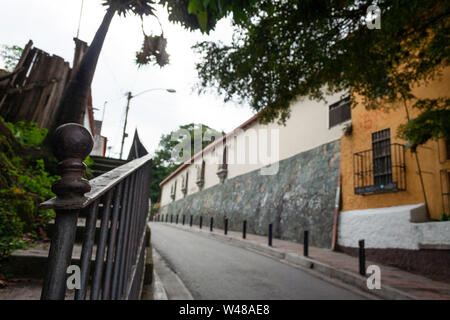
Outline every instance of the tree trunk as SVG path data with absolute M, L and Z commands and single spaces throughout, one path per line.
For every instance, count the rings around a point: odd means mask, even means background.
M 72 122 L 82 124 L 84 117 L 88 98 L 98 59 L 108 30 L 113 17 L 116 11 L 116 7 L 110 6 L 107 11 L 101 24 L 95 35 L 94 39 L 82 59 L 78 68 L 74 70 L 75 74 L 71 78 L 66 88 L 58 109 L 58 113 L 50 131 L 51 133 L 60 125 Z

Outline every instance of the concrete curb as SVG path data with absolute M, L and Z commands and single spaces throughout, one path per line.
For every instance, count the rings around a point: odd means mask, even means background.
M 384 299 L 393 300 L 418 300 L 419 298 L 390 286 L 382 284 L 381 289 L 377 289 L 371 290 L 367 288 L 366 282 L 366 278 L 357 274 L 354 274 L 314 260 L 310 258 L 305 257 L 290 253 L 286 253 L 277 249 L 247 240 L 233 238 L 226 235 L 216 234 L 207 232 L 169 224 L 164 225 L 209 237 L 246 249 L 278 259 L 282 262 L 307 270 L 319 273 L 329 279 L 339 280 L 344 283 L 360 290 L 364 293 Z
M 157 251 L 158 250 L 153 249 L 153 256 L 154 268 L 153 267 L 154 274 L 154 284 L 153 293 L 154 293 L 153 300 L 194 300 L 192 295 L 183 282 L 176 273 L 172 270 L 168 264 L 164 259 Z
M 156 272 L 153 273 L 153 277 L 152 296 L 153 300 L 168 300 L 168 297 L 161 280 L 157 274 Z

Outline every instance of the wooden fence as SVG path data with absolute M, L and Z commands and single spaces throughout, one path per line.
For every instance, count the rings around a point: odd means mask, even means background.
M 49 54 L 37 48 L 33 47 L 33 42 L 30 40 L 24 49 L 21 57 L 14 71 L 1 81 L 0 86 L 0 114 L 6 121 L 15 122 L 22 120 L 28 121 L 37 122 L 41 128 L 50 128 L 57 114 L 59 103 L 66 85 L 71 75 L 71 69 L 69 63 L 59 56 Z M 87 47 L 85 42 L 78 39 L 74 39 L 76 44 L 74 64 L 78 64 Z

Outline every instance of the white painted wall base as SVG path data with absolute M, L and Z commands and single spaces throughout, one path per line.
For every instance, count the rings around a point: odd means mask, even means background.
M 428 222 L 416 223 L 410 222 L 412 217 L 422 214 L 425 210 L 424 204 L 417 204 L 415 205 L 409 205 L 372 209 L 345 211 L 340 212 L 338 232 L 338 245 L 348 247 L 358 247 L 358 240 L 365 239 L 365 248 L 395 248 L 415 250 L 422 248 L 450 248 L 450 221 L 444 222 Z

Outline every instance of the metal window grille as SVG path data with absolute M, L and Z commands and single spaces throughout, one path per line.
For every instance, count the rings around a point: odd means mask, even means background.
M 330 128 L 351 119 L 351 102 L 350 97 L 347 97 L 329 106 L 329 126 Z

